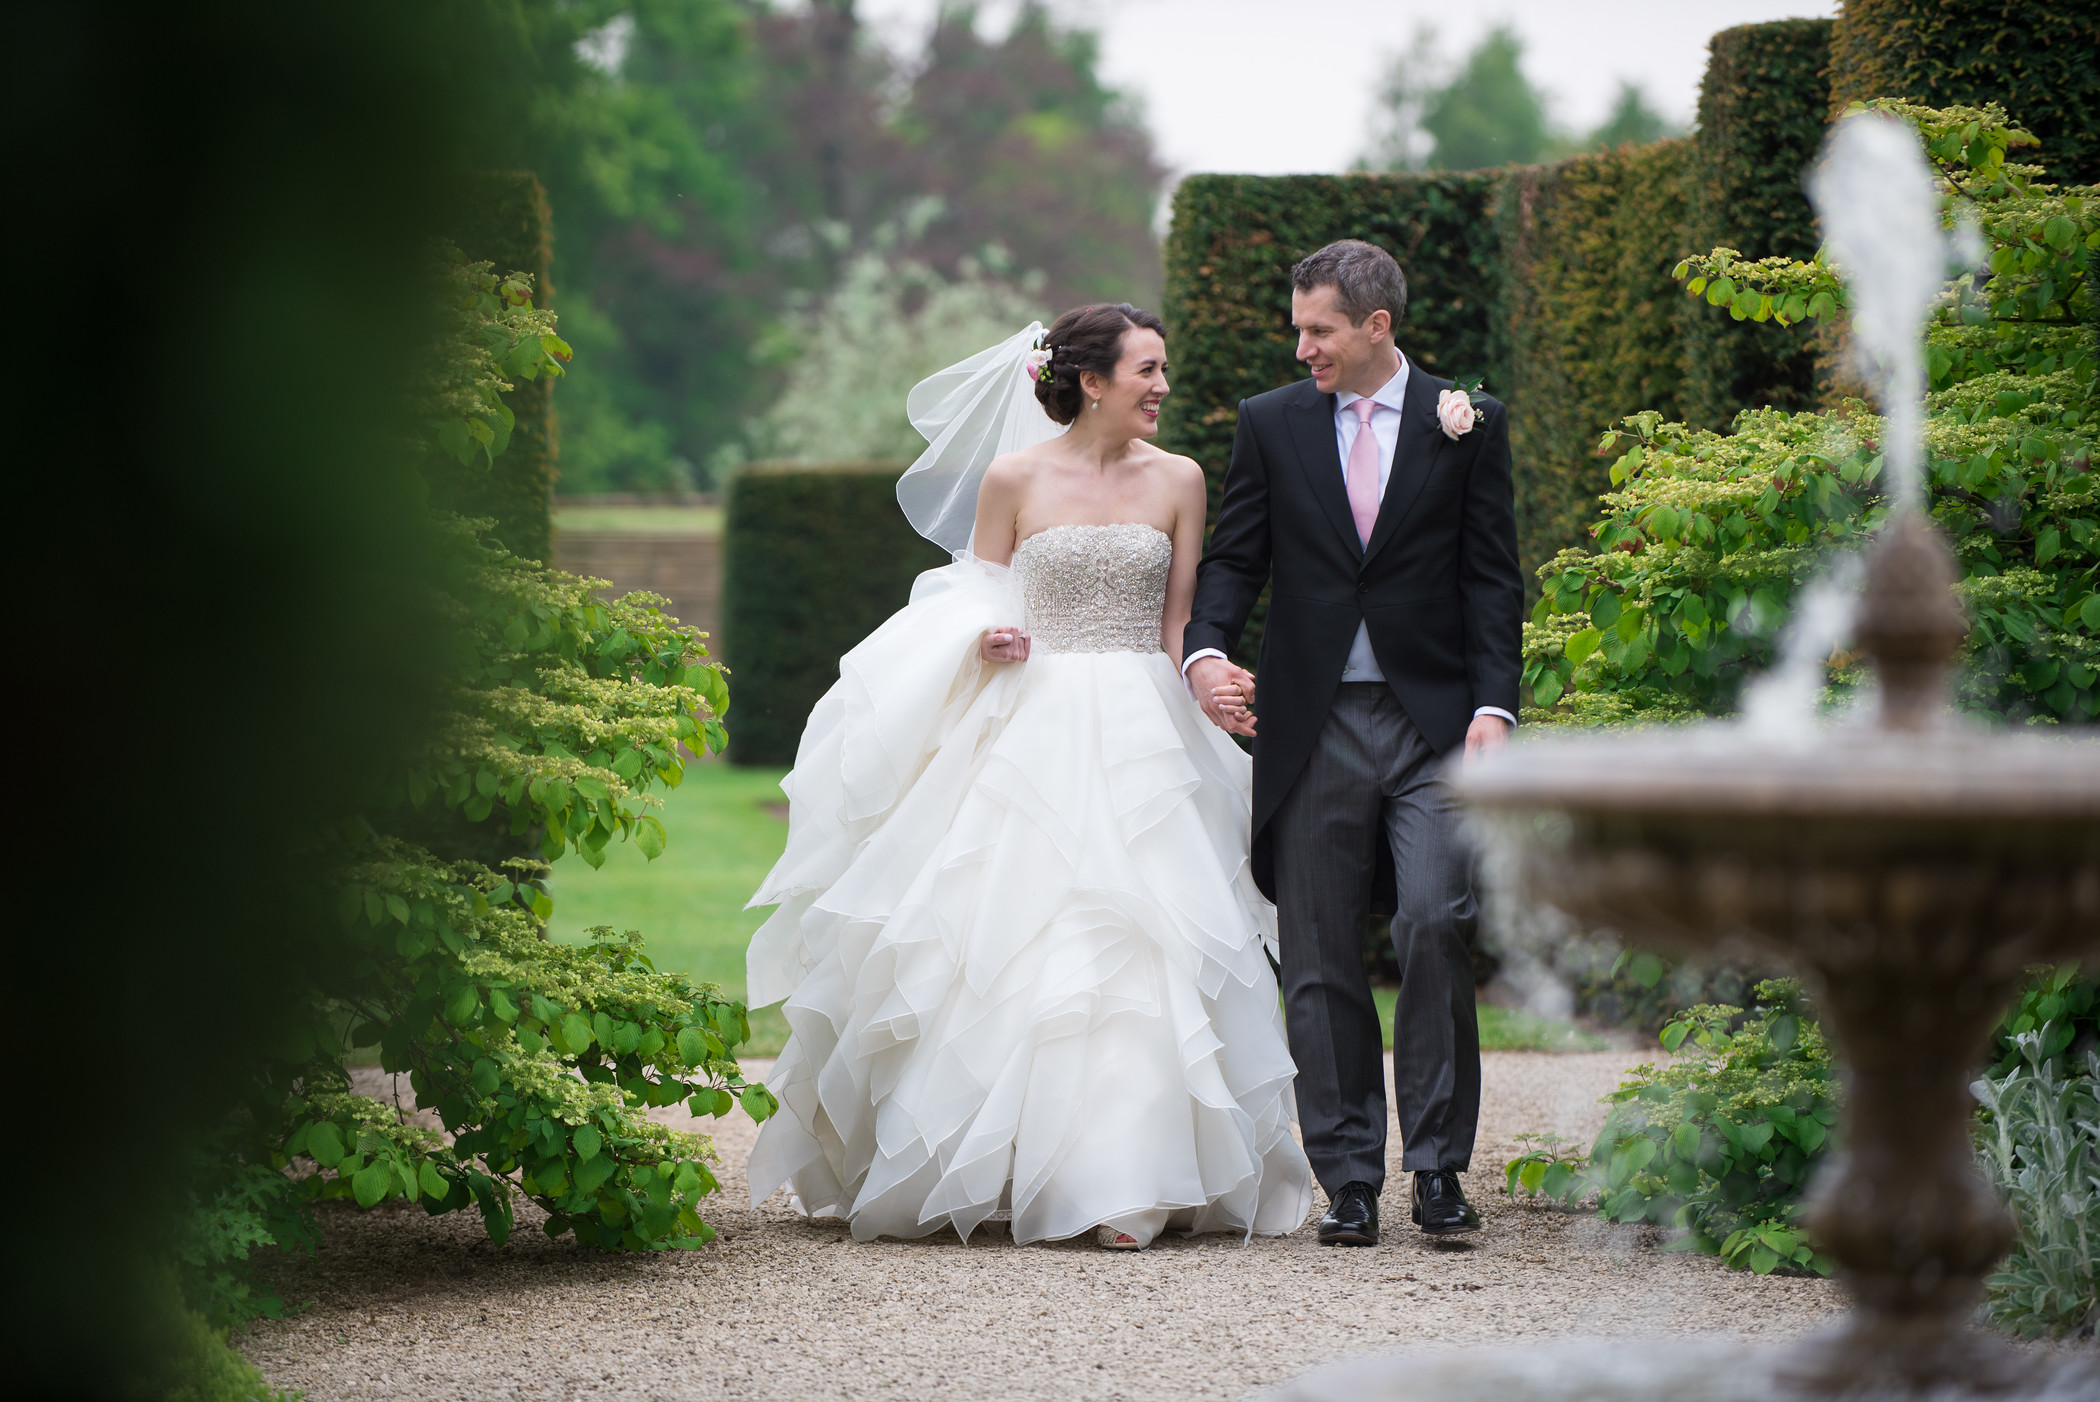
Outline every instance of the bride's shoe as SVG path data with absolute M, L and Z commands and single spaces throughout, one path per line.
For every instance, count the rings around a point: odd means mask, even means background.
M 1110 1226 L 1103 1225 L 1096 1228 L 1096 1242 L 1103 1249 L 1122 1251 L 1137 1251 L 1145 1249 L 1145 1244 L 1127 1233 L 1123 1233 Z

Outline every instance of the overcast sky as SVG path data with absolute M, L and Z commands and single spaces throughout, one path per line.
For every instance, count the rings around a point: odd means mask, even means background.
M 1710 35 L 1729 26 L 1781 18 L 1832 16 L 1837 0 L 1472 0 L 1461 4 L 1399 0 L 1051 0 L 1052 13 L 1100 33 L 1105 80 L 1141 101 L 1163 157 L 1177 175 L 1200 171 L 1299 173 L 1344 171 L 1369 142 L 1371 104 L 1386 63 L 1425 21 L 1438 29 L 1447 56 L 1462 56 L 1494 23 L 1508 21 L 1525 43 L 1525 72 L 1550 98 L 1552 115 L 1572 130 L 1594 127 L 1605 115 L 1623 77 L 1644 87 L 1654 108 L 1682 124 L 1691 120 Z M 859 0 L 858 14 L 893 47 L 915 51 L 941 0 Z M 1006 31 L 1016 0 L 985 0 L 979 26 L 990 35 Z

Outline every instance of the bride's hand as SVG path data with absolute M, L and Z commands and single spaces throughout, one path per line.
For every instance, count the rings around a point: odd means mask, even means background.
M 1030 638 L 1026 630 L 1009 626 L 990 629 L 980 637 L 980 657 L 986 662 L 1025 662 L 1029 655 Z

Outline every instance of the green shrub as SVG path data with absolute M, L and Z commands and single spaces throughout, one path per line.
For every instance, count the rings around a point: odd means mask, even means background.
M 270 1387 L 255 1366 L 228 1345 L 228 1328 L 183 1305 L 182 1294 L 172 1279 L 164 1276 L 146 1282 L 145 1311 L 150 1317 L 140 1322 L 150 1348 L 150 1356 L 136 1360 L 137 1369 L 123 1396 L 123 1402 L 295 1402 L 301 1394 L 282 1393 Z
M 2039 136 L 2068 180 L 2100 184 L 2100 19 L 2090 4 L 2072 0 L 2019 3 L 2009 0 L 1846 0 L 1833 32 L 1830 61 L 1832 110 L 1878 98 L 1909 99 L 1939 107 L 2000 103 L 2021 126 Z
M 837 679 L 838 659 L 907 602 L 916 575 L 947 563 L 945 553 L 916 534 L 895 502 L 895 482 L 904 465 L 895 462 L 836 465 L 782 464 L 749 468 L 731 482 L 726 509 L 723 624 L 725 651 L 736 675 L 738 723 L 731 758 L 739 764 L 791 765 L 809 711 Z
M 1827 20 L 1786 20 L 1727 29 L 1714 35 L 1700 91 L 1686 248 L 1733 247 L 1763 257 L 1809 258 L 1820 243 L 1801 180 L 1825 133 L 1830 87 L 1827 69 L 1832 22 Z M 1675 327 L 1685 366 L 1681 414 L 1687 421 L 1711 429 L 1724 429 L 1742 408 L 1765 406 L 1791 410 L 1813 408 L 1816 401 L 1816 349 L 1805 327 L 1767 323 L 1746 327 L 1727 326 L 1685 307 Z M 1671 412 L 1660 398 L 1638 406 Z
M 2009 1256 L 1986 1282 L 1991 1319 L 2023 1335 L 2066 1333 L 2100 1320 L 2100 1053 L 2089 1046 L 2076 1059 L 2065 1052 L 2073 1034 L 2066 1022 L 2050 1021 L 2011 1037 L 2020 1065 L 1987 1073 L 1973 1088 L 1982 1106 L 1978 1124 L 1979 1155 L 1990 1178 L 2013 1212 L 2018 1236 Z
M 1594 1193 L 1602 1216 L 1623 1223 L 1652 1222 L 1684 1230 L 1678 1246 L 1717 1255 L 1729 1264 L 1763 1274 L 1778 1270 L 1828 1274 L 1832 1264 L 1815 1249 L 1800 1221 L 1802 1190 L 1836 1138 L 1839 1087 L 1830 1051 L 1793 980 L 1760 982 L 1752 1012 L 1728 1005 L 1699 1005 L 1666 1025 L 1661 1036 L 1665 1049 L 1686 1054 L 1663 1069 L 1638 1067 L 1609 1098 L 1615 1104 L 1585 1163 L 1545 1143 L 1506 1166 L 1506 1191 L 1546 1196 L 1572 1206 Z
M 312 1246 L 311 1201 L 418 1202 L 431 1214 L 475 1208 L 498 1243 L 508 1237 L 519 1192 L 545 1208 L 548 1232 L 611 1248 L 692 1246 L 711 1238 L 697 1206 L 715 1188 L 709 1140 L 650 1121 L 647 1109 L 685 1101 L 694 1114 L 772 1113 L 772 1097 L 743 1081 L 733 1050 L 750 1038 L 744 1008 L 714 988 L 653 970 L 635 934 L 599 930 L 581 947 L 547 939 L 546 865 L 570 847 L 595 867 L 616 837 L 655 857 L 665 842 L 648 790 L 680 782 L 687 753 L 722 749 L 726 689 L 704 646 L 646 594 L 602 602 L 592 581 L 562 574 L 506 550 L 488 524 L 435 511 L 424 525 L 435 576 L 409 585 L 417 614 L 444 620 L 447 646 L 423 741 L 365 778 L 352 812 L 304 839 L 321 883 L 310 918 L 332 932 L 331 949 L 302 997 L 300 1027 L 251 1073 L 247 1105 L 195 1150 L 194 1204 L 175 1246 L 188 1296 L 216 1324 L 282 1309 L 246 1280 L 243 1264 L 256 1246 Z M 567 353 L 523 272 L 504 277 L 451 251 L 439 261 L 440 338 L 414 387 L 413 416 L 423 425 L 426 475 L 441 483 L 489 469 L 517 439 L 508 397 L 519 380 L 556 378 Z M 436 1111 L 450 1138 L 404 1122 L 394 1106 L 350 1091 L 343 1032 L 351 1047 L 377 1046 L 383 1069 L 408 1075 L 419 1105 Z
M 2100 479 L 2091 470 L 2095 410 L 2100 410 L 2089 265 L 2100 238 L 2100 191 L 2043 185 L 2038 168 L 2006 163 L 2007 149 L 2032 142 L 1995 108 L 1935 110 L 1885 104 L 1921 128 L 1948 193 L 1978 210 L 1992 270 L 1983 286 L 1946 299 L 1928 332 L 1927 473 L 1934 520 L 1954 538 L 1973 627 L 1961 700 L 1968 709 L 2000 717 L 2087 721 L 2100 709 Z M 1798 584 L 1879 524 L 1887 508 L 1881 492 L 1880 419 L 1856 404 L 1830 414 L 1747 411 L 1726 435 L 1691 429 L 1653 412 L 1631 416 L 1604 444 L 1622 446 L 1589 548 L 1565 552 L 1542 568 L 1543 595 L 1524 634 L 1532 720 L 1593 721 L 1721 713 L 1734 707 L 1743 675 L 1770 660 L 1774 634 Z M 1689 291 L 1739 321 L 1795 323 L 1840 314 L 1847 294 L 1827 265 L 1772 258 L 1751 263 L 1722 248 L 1679 266 Z

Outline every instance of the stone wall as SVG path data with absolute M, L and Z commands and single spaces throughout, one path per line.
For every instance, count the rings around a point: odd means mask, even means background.
M 565 572 L 611 580 L 613 596 L 640 589 L 664 595 L 671 601 L 669 611 L 682 622 L 711 634 L 711 651 L 720 654 L 722 579 L 722 541 L 719 535 L 686 535 L 658 533 L 557 530 L 554 540 L 554 564 Z

